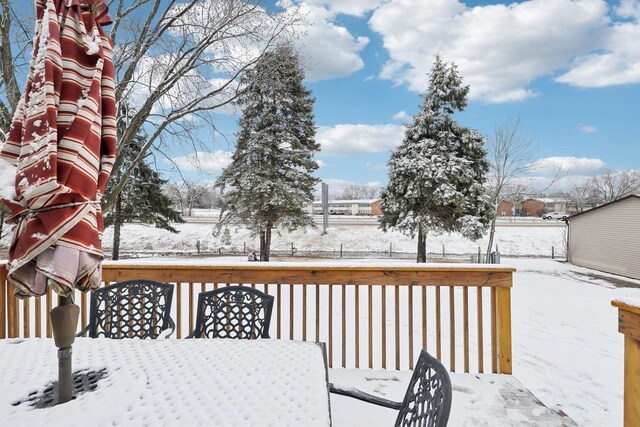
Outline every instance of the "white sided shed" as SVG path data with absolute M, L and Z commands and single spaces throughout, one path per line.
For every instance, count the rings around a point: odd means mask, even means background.
M 569 231 L 568 238 L 568 257 L 570 262 L 577 265 L 636 279 L 640 279 L 640 196 L 630 195 L 620 199 L 572 216 L 568 218 Z

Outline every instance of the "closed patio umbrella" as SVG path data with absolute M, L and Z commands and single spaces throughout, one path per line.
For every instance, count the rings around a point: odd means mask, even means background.
M 70 350 L 77 323 L 78 307 L 71 304 L 74 287 L 86 291 L 97 288 L 101 283 L 100 264 L 103 258 L 101 240 L 103 225 L 100 201 L 112 169 L 116 150 L 116 105 L 114 95 L 114 71 L 112 59 L 112 43 L 102 26 L 112 23 L 104 0 L 36 0 L 37 21 L 33 52 L 24 95 L 17 108 L 9 134 L 0 151 L 0 175 L 13 177 L 12 185 L 0 182 L 0 199 L 12 210 L 9 219 L 17 223 L 9 252 L 8 281 L 16 286 L 15 296 L 21 298 L 46 294 L 47 287 L 53 288 L 61 298 L 61 306 L 52 310 L 52 322 L 56 344 L 69 357 L 68 376 L 70 380 Z M 64 400 L 63 379 L 60 378 L 60 401 Z M 60 321 L 67 326 L 67 331 L 60 331 Z

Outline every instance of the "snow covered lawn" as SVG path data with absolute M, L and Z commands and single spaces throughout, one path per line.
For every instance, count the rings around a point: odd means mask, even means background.
M 256 237 L 252 237 L 247 229 L 230 227 L 231 241 L 225 241 L 223 232 L 217 236 L 213 234 L 214 226 L 210 224 L 197 224 L 189 223 L 174 226 L 181 232 L 177 234 L 140 224 L 125 224 L 121 234 L 121 251 L 196 252 L 196 245 L 198 241 L 202 252 L 214 252 L 242 251 L 245 246 L 247 251 L 259 250 L 259 242 Z M 341 243 L 344 251 L 379 252 L 388 251 L 391 243 L 394 252 L 416 253 L 416 240 L 397 232 L 383 232 L 375 226 L 367 225 L 341 225 L 329 227 L 327 235 L 321 235 L 321 230 L 298 230 L 290 233 L 282 230 L 272 236 L 272 250 L 290 251 L 292 243 L 299 251 L 339 251 Z M 520 225 L 499 227 L 496 232 L 496 242 L 503 256 L 540 256 L 551 257 L 551 246 L 555 247 L 556 254 L 562 254 L 564 227 L 538 226 L 533 225 L 529 227 Z M 439 236 L 429 234 L 427 240 L 427 252 L 441 255 L 444 246 L 447 254 L 465 255 L 476 252 L 479 246 L 486 251 L 487 238 L 476 242 L 463 238 L 458 232 Z M 110 252 L 113 228 L 106 228 L 103 240 L 108 253 Z

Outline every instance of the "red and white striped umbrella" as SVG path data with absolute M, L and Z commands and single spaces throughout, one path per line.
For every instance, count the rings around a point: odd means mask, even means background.
M 112 23 L 104 0 L 36 0 L 37 16 L 33 53 L 24 96 L 17 108 L 9 135 L 0 152 L 0 169 L 15 168 L 15 194 L 9 196 L 5 190 L 0 198 L 11 210 L 11 217 L 17 224 L 9 252 L 8 280 L 16 286 L 16 297 L 43 295 L 49 285 L 61 296 L 68 296 L 74 287 L 86 291 L 98 287 L 101 280 L 100 264 L 103 258 L 101 239 L 104 224 L 99 203 L 112 169 L 116 151 L 116 105 L 114 95 L 114 70 L 112 58 L 112 43 L 102 26 Z

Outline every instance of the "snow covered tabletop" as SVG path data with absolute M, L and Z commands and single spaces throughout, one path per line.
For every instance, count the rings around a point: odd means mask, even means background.
M 45 409 L 35 409 L 25 404 L 11 405 L 26 398 L 29 393 L 43 390 L 48 383 L 57 380 L 57 351 L 52 339 L 0 340 L 0 359 L 3 365 L 3 374 L 0 383 L 0 419 L 3 425 L 12 426 L 63 425 L 67 426 L 148 425 L 193 426 L 197 425 L 226 426 L 330 426 L 330 415 L 325 366 L 322 350 L 316 343 L 276 340 L 117 340 L 78 338 L 73 347 L 73 370 L 107 368 L 107 376 L 98 382 L 97 390 L 83 394 L 69 403 Z
M 453 391 L 451 412 L 448 425 L 454 427 L 562 427 L 577 426 L 575 422 L 563 414 L 555 412 L 545 406 L 512 375 L 450 373 Z M 375 395 L 391 400 L 402 401 L 412 372 L 404 371 L 391 371 L 362 369 L 358 370 L 332 369 L 330 373 L 330 381 L 336 384 L 346 384 Z M 331 395 L 333 425 L 337 427 L 344 426 L 356 427 L 387 426 L 393 425 L 398 412 L 387 408 L 379 407 L 342 396 Z

